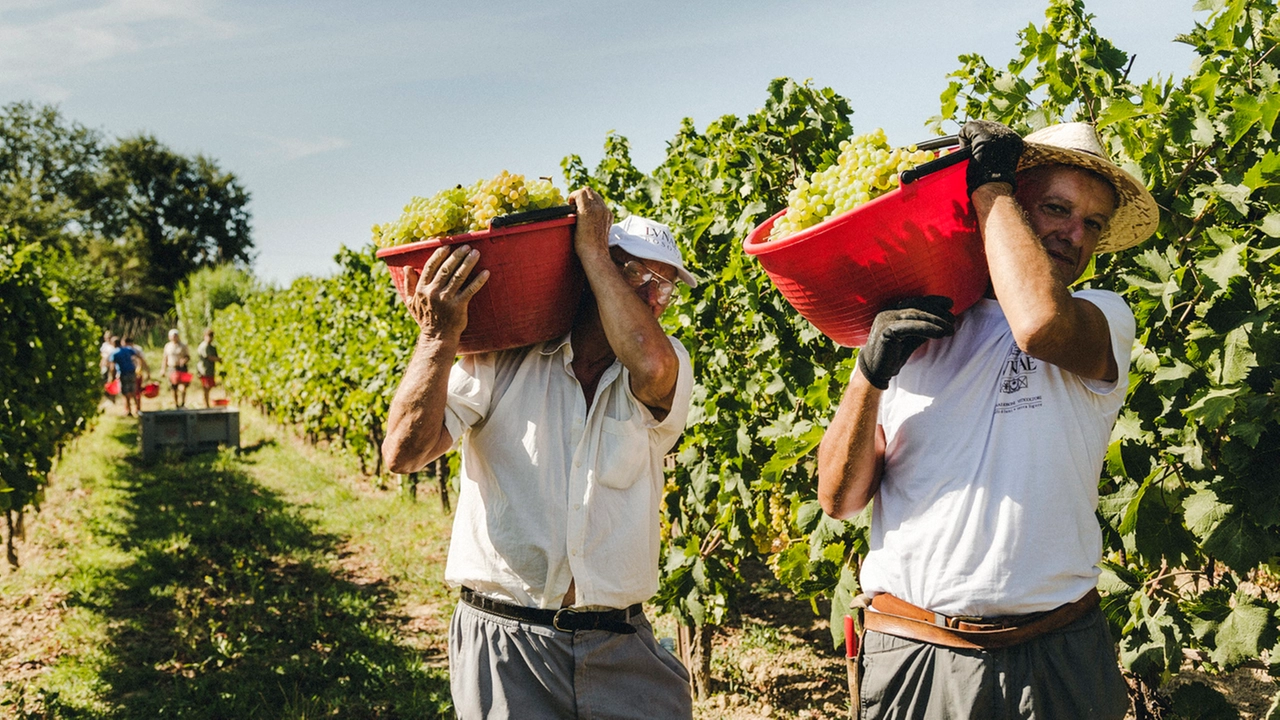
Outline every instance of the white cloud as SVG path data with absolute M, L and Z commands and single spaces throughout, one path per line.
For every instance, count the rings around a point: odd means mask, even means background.
M 234 24 L 215 18 L 212 13 L 214 3 L 210 0 L 97 0 L 89 4 L 61 2 L 34 2 L 3 0 L 0 4 L 0 83 L 24 85 L 51 100 L 66 93 L 59 86 L 61 80 L 81 69 L 153 48 L 171 47 L 214 38 L 226 38 L 238 33 Z
M 269 154 L 275 157 L 281 157 L 286 161 L 291 161 L 349 147 L 351 143 L 346 139 L 337 137 L 327 136 L 308 138 L 286 137 L 278 137 L 255 133 L 254 137 L 264 141 L 270 146 L 271 150 Z

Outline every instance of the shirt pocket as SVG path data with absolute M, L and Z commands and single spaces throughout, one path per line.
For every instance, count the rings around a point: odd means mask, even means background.
M 635 415 L 628 421 L 620 421 L 606 416 L 602 420 L 602 430 L 596 465 L 596 482 L 605 487 L 622 490 L 630 487 L 640 478 L 649 475 L 649 450 L 648 433 Z

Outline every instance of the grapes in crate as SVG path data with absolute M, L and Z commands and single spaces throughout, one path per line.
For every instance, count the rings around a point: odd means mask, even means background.
M 467 187 L 460 185 L 439 192 L 429 198 L 415 197 L 406 205 L 400 218 L 395 222 L 372 226 L 374 244 L 383 248 L 454 234 L 487 230 L 492 219 L 506 214 L 552 207 L 566 202 L 560 191 L 546 177 L 527 181 L 524 176 L 504 170 L 492 179 L 479 180 Z
M 809 179 L 798 178 L 793 189 L 788 195 L 788 207 L 784 216 L 776 221 L 770 234 L 770 240 L 780 239 L 817 224 L 828 218 L 851 210 L 897 187 L 899 173 L 935 158 L 932 152 L 917 150 L 914 145 L 903 148 L 891 148 L 882 128 L 841 142 L 836 164 L 815 172 Z

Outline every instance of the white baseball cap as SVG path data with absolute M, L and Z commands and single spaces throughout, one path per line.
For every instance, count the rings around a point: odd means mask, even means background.
M 681 254 L 667 225 L 642 217 L 631 215 L 611 227 L 609 234 L 609 246 L 621 248 L 637 258 L 646 259 L 669 264 L 676 268 L 679 279 L 691 287 L 697 287 L 697 280 L 685 269 Z

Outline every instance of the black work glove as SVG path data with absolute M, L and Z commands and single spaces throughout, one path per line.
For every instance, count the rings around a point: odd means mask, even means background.
M 970 148 L 972 155 L 967 168 L 967 188 L 970 195 L 981 185 L 991 182 L 1005 182 L 1016 190 L 1015 175 L 1024 144 L 1022 138 L 1010 128 L 1000 123 L 980 120 L 970 120 L 964 125 L 959 134 L 961 146 Z
M 898 373 L 914 351 L 928 339 L 950 336 L 954 333 L 955 316 L 949 311 L 954 302 L 948 297 L 933 295 L 901 300 L 876 315 L 866 343 L 858 355 L 857 362 L 860 371 L 872 385 L 882 390 L 887 389 L 889 380 Z

